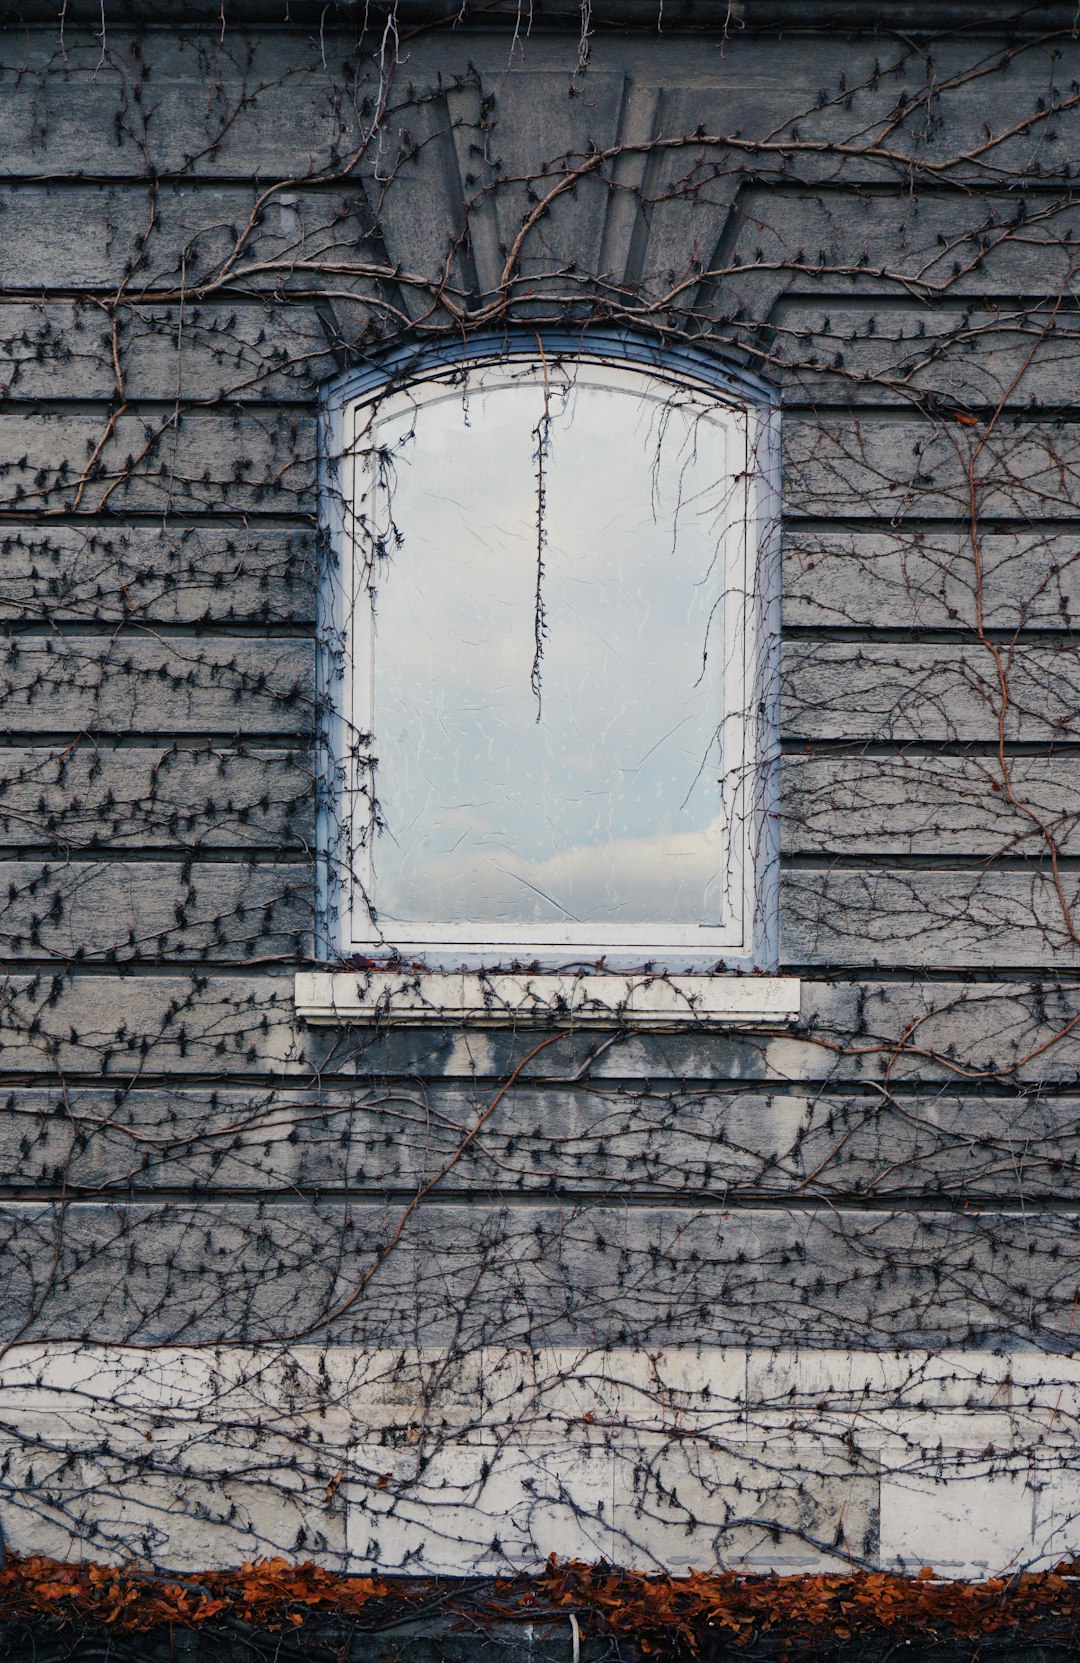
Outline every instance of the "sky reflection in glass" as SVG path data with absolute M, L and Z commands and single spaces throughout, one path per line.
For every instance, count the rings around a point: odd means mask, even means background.
M 410 411 L 395 405 L 367 437 L 393 456 L 378 520 L 391 516 L 400 541 L 375 560 L 375 663 L 359 671 L 370 676 L 380 828 L 374 847 L 374 890 L 382 929 L 426 923 L 503 929 L 722 923 L 725 855 L 719 728 L 722 715 L 725 525 L 732 512 L 722 412 L 697 395 L 679 393 L 639 371 L 549 372 L 546 410 L 543 366 L 474 372 L 467 388 L 429 390 Z M 538 517 L 538 449 L 545 431 L 542 599 L 545 627 L 537 693 L 534 675 Z

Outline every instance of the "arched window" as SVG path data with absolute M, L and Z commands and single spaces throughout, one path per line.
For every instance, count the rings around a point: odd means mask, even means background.
M 776 410 L 763 387 L 718 371 L 704 355 L 626 341 L 524 335 L 348 378 L 335 388 L 327 429 L 327 482 L 336 550 L 329 617 L 328 695 L 335 714 L 326 822 L 328 953 L 421 962 L 434 968 L 603 965 L 607 969 L 769 969 L 775 949 L 770 799 L 775 748 L 776 522 Z

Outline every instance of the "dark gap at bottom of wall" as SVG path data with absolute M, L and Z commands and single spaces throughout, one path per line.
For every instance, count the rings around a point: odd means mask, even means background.
M 916 1642 L 897 1635 L 841 1637 L 808 1648 L 773 1635 L 767 1645 L 732 1646 L 712 1636 L 691 1651 L 676 1635 L 664 1642 L 651 1635 L 645 1647 L 632 1635 L 575 1635 L 568 1621 L 463 1625 L 459 1619 L 435 1618 L 375 1631 L 331 1620 L 318 1621 L 286 1634 L 236 1622 L 199 1630 L 164 1628 L 139 1634 L 119 1634 L 104 1624 L 73 1628 L 48 1621 L 0 1624 L 0 1663 L 640 1663 L 697 1663 L 746 1663 L 776 1659 L 789 1663 L 944 1663 L 1042 1663 L 1053 1663 L 1076 1654 L 1075 1641 L 1027 1641 L 1018 1635 L 996 1636 L 976 1641 L 929 1633 Z

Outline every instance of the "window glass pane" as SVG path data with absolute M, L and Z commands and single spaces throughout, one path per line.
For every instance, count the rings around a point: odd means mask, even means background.
M 725 411 L 640 373 L 579 368 L 575 379 L 555 368 L 476 370 L 465 387 L 428 389 L 409 410 L 396 403 L 367 434 L 381 458 L 376 520 L 394 529 L 374 553 L 375 619 L 372 705 L 379 828 L 375 834 L 373 890 L 385 936 L 426 924 L 557 931 L 609 925 L 719 924 L 726 916 L 721 724 L 723 714 L 725 541 L 742 496 L 727 478 Z

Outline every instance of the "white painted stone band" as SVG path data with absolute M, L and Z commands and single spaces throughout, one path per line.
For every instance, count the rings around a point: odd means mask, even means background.
M 79 1346 L 52 1342 L 14 1346 L 0 1362 L 0 1519 L 13 1549 L 190 1568 L 227 1566 L 260 1554 L 283 1553 L 354 1571 L 475 1574 L 540 1567 L 548 1554 L 610 1560 L 637 1569 L 823 1570 L 868 1563 L 912 1572 L 929 1563 L 942 1575 L 980 1576 L 1053 1563 L 1080 1549 L 1080 1358 L 1033 1353 L 863 1352 L 701 1348 L 521 1351 L 490 1347 L 449 1360 L 444 1353 L 305 1345 L 286 1349 Z

